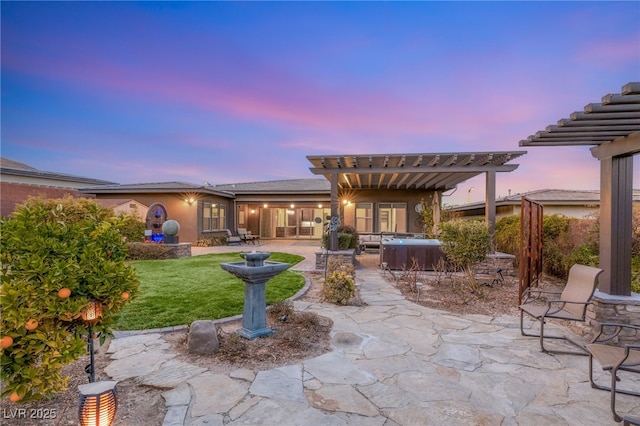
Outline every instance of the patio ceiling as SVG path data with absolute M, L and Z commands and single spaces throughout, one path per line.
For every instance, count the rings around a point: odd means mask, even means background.
M 591 103 L 585 106 L 583 111 L 573 112 L 570 117 L 559 120 L 556 125 L 547 126 L 544 131 L 540 131 L 519 142 L 520 146 L 526 147 L 533 146 L 568 146 L 577 145 L 598 146 L 631 136 L 630 141 L 623 143 L 624 147 L 618 147 L 617 151 L 623 150 L 629 153 L 638 152 L 640 148 L 640 109 L 640 82 L 632 82 L 623 86 L 620 94 L 608 94 L 603 97 L 600 103 Z M 595 149 L 594 156 L 601 157 L 598 151 L 602 151 L 604 147 Z
M 333 174 L 338 175 L 338 186 L 342 189 L 402 189 L 447 190 L 477 175 L 491 171 L 498 172 L 511 172 L 517 168 L 518 164 L 504 164 L 527 153 L 524 151 L 516 151 L 504 152 L 449 153 L 395 154 L 375 154 L 306 156 L 312 165 L 310 169 L 313 174 L 325 176 L 330 182 Z

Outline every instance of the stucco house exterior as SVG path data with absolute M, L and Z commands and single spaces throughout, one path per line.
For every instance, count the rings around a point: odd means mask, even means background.
M 599 212 L 600 204 L 600 190 L 541 189 L 521 194 L 510 195 L 496 201 L 496 216 L 497 220 L 507 216 L 520 215 L 521 207 L 521 198 L 524 196 L 543 205 L 545 215 L 552 215 L 556 214 L 574 218 L 591 218 Z M 485 214 L 485 205 L 481 202 L 449 207 L 448 211 L 457 213 L 461 218 L 468 219 L 483 218 Z M 633 189 L 633 204 L 640 203 L 640 189 Z

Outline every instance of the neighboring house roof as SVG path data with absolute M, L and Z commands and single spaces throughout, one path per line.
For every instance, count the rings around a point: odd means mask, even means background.
M 171 181 L 173 182 L 140 183 L 132 184 L 122 184 L 104 185 L 80 188 L 81 192 L 96 194 L 140 193 L 200 193 L 216 195 L 230 198 L 234 195 L 229 192 L 216 189 L 209 185 L 198 185 L 182 182 Z
M 331 189 L 330 182 L 324 179 L 293 179 L 291 180 L 283 180 L 259 182 L 241 183 L 214 185 L 214 189 L 231 192 L 235 194 L 280 194 L 284 193 L 307 194 L 313 193 L 320 194 L 329 194 Z
M 39 170 L 28 165 L 4 158 L 0 158 L 0 173 L 3 181 L 8 182 L 34 184 L 59 187 L 67 187 L 74 188 L 85 185 L 100 185 L 113 184 L 114 182 L 61 173 Z
M 496 207 L 511 205 L 520 205 L 522 197 L 524 196 L 531 200 L 538 202 L 544 205 L 600 205 L 600 190 L 573 190 L 551 189 L 542 189 L 509 196 L 496 200 Z M 484 208 L 485 202 L 475 202 L 473 203 L 450 207 L 449 210 L 458 211 L 474 210 L 480 208 Z M 640 202 L 640 189 L 633 189 L 633 202 Z
M 144 206 L 145 205 L 137 201 L 130 198 L 121 198 L 115 199 L 117 198 L 110 199 L 95 199 L 94 201 L 98 204 L 104 207 L 110 208 L 126 204 L 134 203 L 138 205 Z

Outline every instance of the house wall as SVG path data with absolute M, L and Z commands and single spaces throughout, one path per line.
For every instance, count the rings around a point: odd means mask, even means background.
M 421 203 L 421 199 L 429 199 L 433 192 L 421 190 L 382 189 L 380 190 L 354 190 L 348 193 L 344 193 L 343 197 L 348 199 L 351 203 L 351 206 L 344 206 L 343 211 L 344 215 L 343 220 L 344 224 L 355 225 L 355 207 L 356 203 L 370 202 L 374 204 L 373 218 L 374 228 L 373 232 L 380 232 L 377 228 L 378 221 L 377 212 L 377 207 L 378 203 L 395 202 L 403 202 L 407 204 L 407 233 L 422 233 L 422 224 L 421 219 L 415 208 L 416 205 Z
M 150 207 L 154 204 L 158 203 L 163 205 L 167 212 L 167 220 L 176 220 L 180 225 L 180 231 L 178 235 L 180 243 L 187 242 L 196 243 L 201 234 L 202 225 L 201 221 L 202 203 L 206 201 L 214 203 L 222 203 L 227 205 L 227 218 L 229 221 L 229 216 L 233 216 L 233 201 L 222 197 L 218 197 L 210 195 L 201 195 L 197 202 L 191 205 L 185 201 L 179 194 L 173 193 L 153 193 L 149 194 L 121 193 L 117 194 L 97 194 L 98 199 L 129 198 Z
M 48 199 L 62 198 L 67 195 L 82 198 L 96 198 L 92 195 L 81 193 L 74 189 L 70 188 L 64 188 L 26 184 L 4 181 L 4 175 L 3 180 L 0 184 L 0 216 L 5 217 L 11 215 L 15 209 L 17 205 L 24 203 L 30 197 L 43 196 Z

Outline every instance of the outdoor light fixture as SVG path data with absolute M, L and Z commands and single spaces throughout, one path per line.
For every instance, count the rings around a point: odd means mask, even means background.
M 95 300 L 91 300 L 86 307 L 81 313 L 82 320 L 90 324 L 98 320 L 102 315 L 102 306 L 100 302 Z
M 263 205 L 263 206 L 265 209 L 268 208 L 268 204 L 266 203 L 264 204 Z
M 80 392 L 79 421 L 81 426 L 110 426 L 114 420 L 117 406 L 116 389 L 116 381 L 100 381 L 77 386 Z
M 187 198 L 189 199 L 185 199 L 185 202 L 189 204 L 189 205 L 193 205 L 195 203 L 195 199 L 193 198 Z
M 296 205 L 292 204 L 290 206 L 291 209 L 295 208 L 295 206 Z
M 256 211 L 253 209 L 251 209 L 250 212 L 250 214 L 253 214 L 251 215 L 255 214 Z
M 322 204 L 318 204 L 318 208 L 321 209 L 322 208 Z
M 90 364 L 85 367 L 85 372 L 88 374 L 90 383 L 95 381 L 95 371 L 94 348 L 93 327 L 93 323 L 97 321 L 102 315 L 102 304 L 98 301 L 92 299 L 81 313 L 82 320 L 88 323 L 88 348 L 90 355 Z

